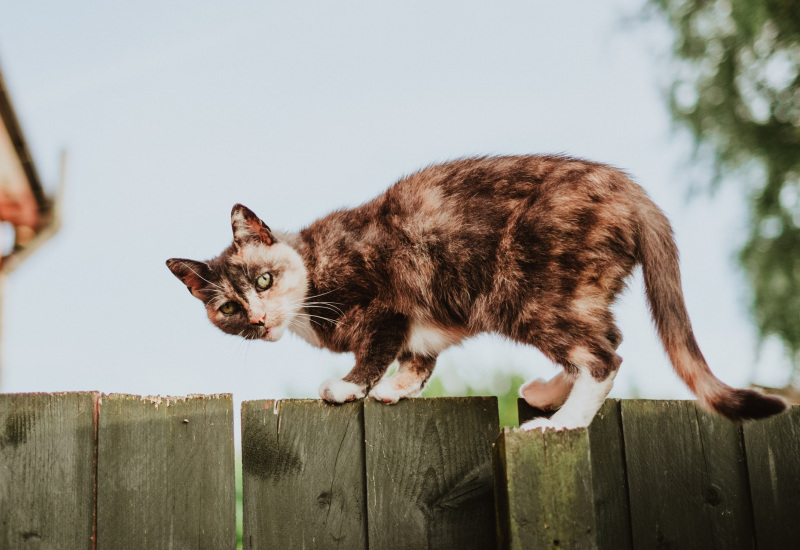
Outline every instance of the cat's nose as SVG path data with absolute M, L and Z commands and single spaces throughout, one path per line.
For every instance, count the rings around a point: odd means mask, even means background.
M 265 313 L 258 316 L 251 316 L 249 320 L 252 325 L 262 326 L 266 325 L 265 324 L 266 313 Z

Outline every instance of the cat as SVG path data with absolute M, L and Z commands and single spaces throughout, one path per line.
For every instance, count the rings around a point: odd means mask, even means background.
M 763 418 L 783 411 L 787 405 L 779 398 L 729 387 L 713 376 L 696 342 L 682 294 L 677 250 L 667 217 L 625 173 L 607 165 L 559 155 L 465 158 L 429 167 L 399 180 L 379 197 L 356 208 L 335 211 L 296 233 L 274 232 L 248 208 L 235 204 L 232 214 L 233 243 L 207 263 L 177 258 L 166 261 L 169 268 L 205 306 L 210 321 L 224 332 L 252 340 L 278 341 L 287 329 L 316 346 L 355 354 L 355 367 L 342 379 L 325 380 L 318 392 L 323 400 L 337 404 L 368 396 L 388 404 L 420 395 L 434 368 L 437 354 L 473 335 L 489 332 L 535 347 L 564 370 L 549 381 L 535 380 L 521 387 L 521 394 L 530 405 L 555 412 L 549 417 L 527 421 L 522 429 L 571 429 L 588 425 L 608 394 L 622 359 L 616 353 L 622 337 L 610 309 L 635 266 L 642 265 L 646 294 L 656 329 L 674 368 L 702 405 L 733 420 Z M 382 377 L 395 360 L 400 366 L 392 377 Z

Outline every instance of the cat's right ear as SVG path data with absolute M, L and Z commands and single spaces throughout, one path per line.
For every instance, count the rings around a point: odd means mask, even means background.
M 196 298 L 203 300 L 204 296 L 204 290 L 211 285 L 210 280 L 210 271 L 208 265 L 202 262 L 184 259 L 168 259 L 166 264 L 173 274 L 181 280 Z

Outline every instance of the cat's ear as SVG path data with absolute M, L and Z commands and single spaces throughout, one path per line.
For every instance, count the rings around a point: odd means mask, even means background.
M 166 264 L 173 274 L 181 280 L 187 287 L 192 294 L 199 299 L 203 300 L 204 296 L 204 290 L 211 285 L 210 280 L 210 271 L 208 265 L 202 262 L 184 259 L 168 259 Z
M 234 238 L 234 243 L 237 248 L 248 242 L 259 242 L 269 246 L 277 242 L 269 227 L 250 210 L 246 207 L 240 204 L 235 204 L 232 210 L 231 220 Z

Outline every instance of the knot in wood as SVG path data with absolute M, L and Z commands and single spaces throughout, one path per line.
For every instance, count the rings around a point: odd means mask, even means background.
M 714 485 L 711 485 L 706 488 L 704 497 L 707 503 L 713 506 L 718 505 L 722 501 L 722 497 L 720 491 L 718 487 Z

